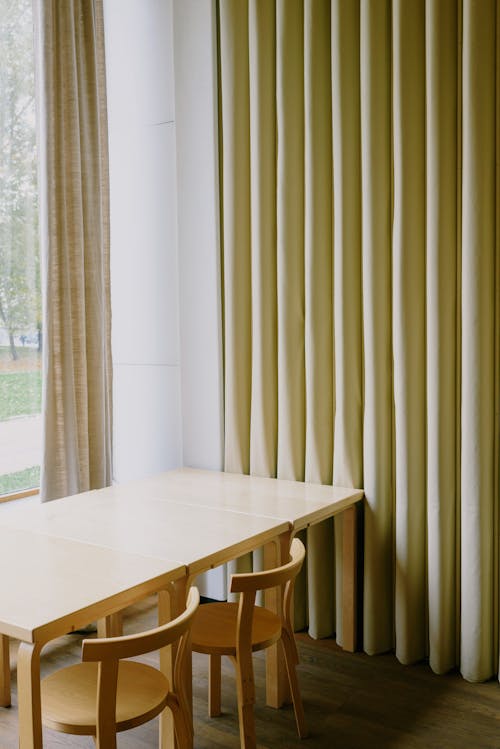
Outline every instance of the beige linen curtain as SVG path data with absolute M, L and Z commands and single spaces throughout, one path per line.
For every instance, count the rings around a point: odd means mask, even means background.
M 498 672 L 499 398 L 500 146 L 500 9 L 495 0 L 219 0 L 221 182 L 224 310 L 226 470 L 364 488 L 364 649 L 372 654 L 393 648 L 404 664 L 429 656 L 432 669 L 441 674 L 458 664 L 468 680 L 483 680 Z M 307 583 L 298 595 L 297 622 L 317 638 L 335 632 L 340 643 L 341 537 L 338 521 L 309 529 Z M 333 556 L 338 580 L 332 584 Z
M 40 161 L 44 335 L 43 385 L 44 450 L 42 472 L 42 499 L 50 499 L 111 484 L 111 370 L 109 248 L 109 202 L 103 20 L 102 0 L 36 0 L 40 113 Z

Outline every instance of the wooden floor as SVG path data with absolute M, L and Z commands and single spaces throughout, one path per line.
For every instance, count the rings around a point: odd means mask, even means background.
M 258 746 L 263 749 L 459 749 L 500 749 L 500 686 L 497 681 L 476 685 L 468 684 L 456 674 L 437 678 L 425 664 L 409 667 L 400 666 L 393 655 L 370 657 L 365 655 L 344 653 L 331 641 L 313 641 L 305 635 L 298 635 L 301 659 L 300 678 L 310 739 L 300 741 L 296 735 L 292 709 L 288 707 L 277 711 L 264 706 L 264 663 L 260 653 L 254 658 L 258 701 L 255 709 Z M 211 720 L 206 717 L 207 672 L 205 657 L 194 655 L 194 709 L 196 749 L 235 748 L 239 746 L 234 679 L 230 662 L 224 665 L 223 692 L 223 716 Z M 69 635 L 49 645 L 44 651 L 42 668 L 44 673 L 79 659 L 82 636 Z M 0 749 L 17 749 L 17 707 L 15 663 L 16 642 L 12 644 L 13 705 L 10 709 L 0 708 Z M 118 741 L 119 749 L 142 749 L 157 747 L 157 720 L 121 735 Z M 125 631 L 136 631 L 155 625 L 155 601 L 151 600 L 129 611 L 125 620 Z M 44 747 L 50 749 L 60 747 L 93 747 L 90 738 L 65 736 L 44 729 Z

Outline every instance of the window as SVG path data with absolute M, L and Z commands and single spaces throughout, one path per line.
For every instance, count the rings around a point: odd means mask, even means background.
M 34 65 L 32 0 L 0 0 L 0 495 L 21 491 L 38 486 L 41 454 L 41 306 L 38 225 Z

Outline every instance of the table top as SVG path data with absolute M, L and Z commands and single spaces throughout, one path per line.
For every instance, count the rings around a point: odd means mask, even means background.
M 223 509 L 196 506 L 174 502 L 166 502 L 150 497 L 146 494 L 114 497 L 106 490 L 81 494 L 47 503 L 21 507 L 12 512 L 0 513 L 0 526 L 17 528 L 94 545 L 118 552 L 128 552 L 160 559 L 175 559 L 186 566 L 190 574 L 196 574 L 231 560 L 274 539 L 278 535 L 290 529 L 290 522 L 266 516 L 250 515 Z
M 232 473 L 188 468 L 182 468 L 153 476 L 145 479 L 107 488 L 106 492 L 115 498 L 124 500 L 129 497 L 147 497 L 151 500 L 174 502 L 200 507 L 229 510 L 250 515 L 257 515 L 290 521 L 296 531 L 339 513 L 361 500 L 365 493 L 358 489 L 236 474 Z
M 9 527 L 0 526 L 0 561 L 2 572 L 0 579 L 0 633 L 29 642 L 40 640 L 44 642 L 65 633 L 79 628 L 100 617 L 114 612 L 167 586 L 170 581 L 184 577 L 186 568 L 178 562 L 115 551 L 76 541 Z

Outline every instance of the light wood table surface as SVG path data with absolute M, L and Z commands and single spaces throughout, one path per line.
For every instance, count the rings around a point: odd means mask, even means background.
M 153 476 L 146 479 L 104 489 L 111 496 L 123 498 L 137 496 L 142 493 L 150 499 L 181 503 L 199 507 L 223 509 L 249 514 L 278 518 L 292 522 L 297 531 L 341 512 L 359 502 L 364 497 L 363 490 L 278 479 L 259 477 L 189 468 L 182 468 Z
M 91 544 L 117 551 L 125 551 L 159 558 L 168 557 L 178 560 L 187 567 L 191 576 L 210 569 L 269 542 L 291 528 L 288 520 L 265 515 L 247 515 L 224 508 L 198 506 L 176 502 L 157 501 L 145 487 L 130 495 L 123 485 L 114 487 L 114 491 L 104 490 L 85 493 L 43 504 L 22 507 L 0 518 L 0 525 L 8 526 Z
M 355 649 L 356 611 L 356 505 L 363 496 L 363 491 L 191 469 L 181 469 L 143 480 L 106 488 L 43 504 L 23 504 L 0 512 L 0 531 L 8 535 L 13 530 L 29 535 L 48 547 L 68 544 L 68 555 L 73 549 L 88 549 L 95 560 L 88 570 L 88 596 L 92 598 L 92 578 L 99 591 L 101 569 L 106 569 L 102 556 L 148 559 L 152 566 L 158 565 L 171 582 L 170 595 L 159 593 L 160 622 L 166 620 L 184 607 L 186 588 L 196 575 L 257 548 L 264 547 L 267 567 L 279 563 L 287 552 L 292 534 L 312 524 L 342 512 L 344 520 L 344 580 L 343 591 L 344 613 L 344 648 Z M 32 693 L 33 727 L 25 740 L 21 732 L 21 748 L 38 749 L 38 707 L 39 651 L 38 643 L 31 656 L 31 679 L 20 677 L 19 686 L 26 706 L 20 713 L 20 722 L 27 713 Z M 276 650 L 268 660 L 268 704 L 279 706 L 286 696 L 283 668 Z M 103 604 L 98 594 L 93 601 L 88 601 L 84 616 L 75 627 L 110 614 L 131 602 L 121 605 L 113 598 Z M 28 593 L 32 584 L 28 572 L 31 563 L 35 567 L 38 547 L 28 558 L 22 584 Z M 2 617 L 0 607 L 0 633 L 18 636 L 23 632 L 12 630 L 7 617 Z M 8 689 L 6 671 L 2 666 L 0 647 L 0 695 Z M 45 629 L 43 643 L 72 628 Z M 171 670 L 170 656 L 166 653 L 162 655 L 162 666 L 168 674 Z M 163 731 L 162 745 L 166 747 L 171 741 L 171 726 Z M 158 581 L 141 581 L 149 587 L 146 597 Z M 41 567 L 40 575 L 50 579 L 50 571 Z M 9 566 L 6 556 L 1 550 L 3 569 Z M 68 565 L 67 585 L 71 580 L 70 570 L 79 567 Z M 59 596 L 56 588 L 51 599 L 55 601 Z M 25 632 L 21 638 L 30 643 Z M 29 602 L 27 596 L 27 614 L 29 619 Z M 21 659 L 21 669 L 28 670 Z M 19 558 L 17 551 L 10 559 Z M 61 616 L 73 613 L 68 609 Z

